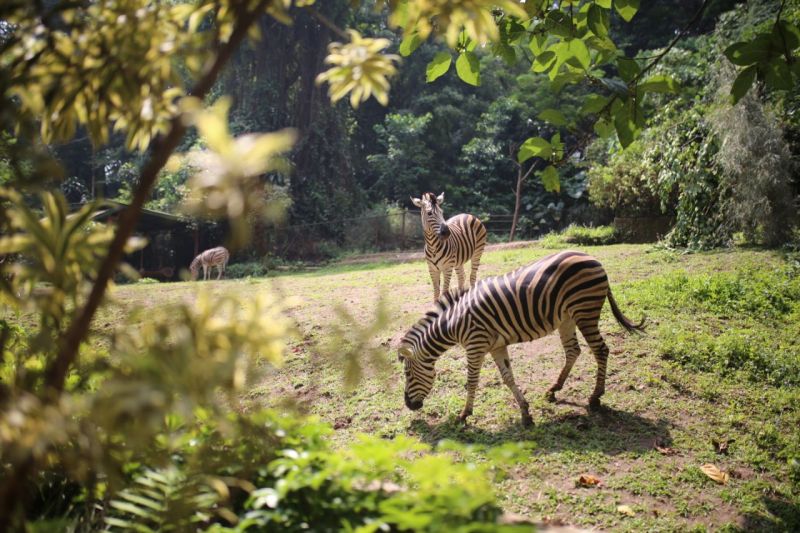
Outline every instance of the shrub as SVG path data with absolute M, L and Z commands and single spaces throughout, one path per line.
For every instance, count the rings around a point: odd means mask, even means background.
M 267 275 L 268 271 L 267 267 L 262 262 L 254 261 L 248 262 L 229 264 L 226 268 L 225 277 L 233 279 L 251 277 L 262 277 Z
M 173 462 L 159 468 L 138 468 L 127 488 L 111 499 L 106 525 L 125 529 L 158 528 L 165 524 L 218 532 L 254 530 L 311 531 L 355 530 L 374 531 L 497 530 L 501 511 L 493 495 L 488 466 L 457 462 L 450 453 L 432 453 L 429 446 L 407 437 L 389 441 L 367 436 L 342 450 L 330 447 L 331 427 L 314 419 L 263 411 L 252 416 L 230 419 L 230 427 L 203 423 L 177 437 L 182 446 L 173 452 Z M 447 447 L 464 455 L 469 451 L 455 444 Z M 231 489 L 220 490 L 224 479 Z M 515 450 L 500 450 L 514 457 Z M 505 454 L 489 454 L 497 459 Z
M 615 229 L 611 226 L 586 227 L 582 226 L 571 225 L 559 233 L 551 233 L 546 235 L 540 239 L 540 244 L 546 248 L 562 248 L 571 245 L 596 246 L 612 244 L 616 242 Z

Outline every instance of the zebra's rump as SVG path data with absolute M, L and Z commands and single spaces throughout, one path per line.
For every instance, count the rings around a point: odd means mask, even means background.
M 461 297 L 458 306 L 471 317 L 471 321 L 482 328 L 496 332 L 506 344 L 529 341 L 544 336 L 558 328 L 562 321 L 571 319 L 577 321 L 599 315 L 609 288 L 606 272 L 598 261 L 587 254 L 571 251 L 566 251 L 546 257 L 503 276 L 485 278 Z
M 485 227 L 478 218 L 470 214 L 460 214 L 452 217 L 445 222 L 450 232 L 449 236 L 444 239 L 434 235 L 430 241 L 426 240 L 425 252 L 427 260 L 440 268 L 451 267 L 461 265 L 470 260 L 477 251 L 482 251 L 485 246 L 487 233 Z

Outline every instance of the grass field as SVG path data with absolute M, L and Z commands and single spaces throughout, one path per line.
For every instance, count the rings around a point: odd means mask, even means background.
M 605 308 L 601 327 L 611 351 L 603 410 L 590 413 L 585 407 L 594 382 L 595 363 L 586 345 L 556 404 L 544 402 L 544 391 L 556 378 L 564 359 L 557 335 L 510 348 L 516 378 L 530 403 L 535 426 L 522 428 L 512 395 L 501 382 L 490 357 L 485 363 L 473 417 L 466 428 L 455 422 L 465 397 L 466 364 L 463 349 L 455 347 L 441 359 L 433 392 L 422 410 L 413 414 L 402 405 L 403 377 L 392 346 L 431 304 L 432 290 L 424 262 L 336 265 L 318 271 L 233 281 L 119 286 L 113 295 L 120 305 L 97 319 L 99 328 L 112 329 L 118 316 L 134 307 L 192 298 L 198 287 L 245 296 L 263 290 L 298 299 L 290 309 L 299 333 L 281 368 L 269 369 L 241 400 L 240 409 L 291 404 L 332 424 L 338 443 L 352 442 L 360 432 L 383 436 L 412 435 L 432 444 L 445 439 L 490 446 L 508 442 L 528 442 L 533 449 L 528 457 L 498 478 L 496 488 L 505 511 L 548 523 L 629 531 L 746 530 L 800 530 L 800 349 L 800 290 L 797 274 L 777 252 L 751 250 L 681 255 L 638 244 L 582 248 L 603 262 L 622 310 L 633 320 L 646 313 L 650 325 L 645 336 L 624 334 Z M 363 326 L 371 324 L 381 297 L 389 317 L 370 334 L 369 344 L 387 364 L 379 365 L 365 355 L 361 380 L 353 389 L 345 389 L 343 379 L 350 362 L 337 356 L 326 341 L 333 325 L 347 330 L 350 322 Z M 479 277 L 503 273 L 555 251 L 534 245 L 486 253 Z M 710 462 L 730 476 L 726 484 L 717 484 L 700 469 Z M 576 480 L 585 473 L 601 479 L 599 486 L 580 488 Z M 342 349 L 366 353 L 356 339 Z

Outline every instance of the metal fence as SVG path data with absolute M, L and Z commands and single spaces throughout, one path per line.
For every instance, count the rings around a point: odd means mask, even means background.
M 269 229 L 269 235 L 262 238 L 265 252 L 281 257 L 292 258 L 316 258 L 343 251 L 375 251 L 398 250 L 420 248 L 424 241 L 420 217 L 417 211 L 400 210 L 384 214 L 360 217 L 344 218 L 332 221 L 279 226 Z M 478 214 L 489 233 L 499 240 L 507 240 L 513 216 L 509 214 Z M 526 237 L 518 234 L 517 239 Z

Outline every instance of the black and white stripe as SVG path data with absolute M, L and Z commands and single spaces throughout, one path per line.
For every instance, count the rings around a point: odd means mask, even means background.
M 220 246 L 204 251 L 195 258 L 190 265 L 190 270 L 193 280 L 197 280 L 199 268 L 203 267 L 203 280 L 209 280 L 214 266 L 218 268 L 218 280 L 223 276 L 229 259 L 229 253 L 227 249 Z
M 443 293 L 448 291 L 453 270 L 455 269 L 458 278 L 459 290 L 464 290 L 465 278 L 464 265 L 467 261 L 471 261 L 470 286 L 475 286 L 480 261 L 486 242 L 486 229 L 478 218 L 469 214 L 459 214 L 445 221 L 441 206 L 444 199 L 443 193 L 437 197 L 432 193 L 423 193 L 422 198 L 411 198 L 414 205 L 420 208 L 425 242 L 425 255 L 434 290 L 434 302 L 440 297 L 440 278 L 443 278 Z
M 589 401 L 590 407 L 598 407 L 605 388 L 606 366 L 609 351 L 598 328 L 601 310 L 607 298 L 618 322 L 628 331 L 643 331 L 643 322 L 634 324 L 622 314 L 612 295 L 605 270 L 595 258 L 580 252 L 565 251 L 547 257 L 502 276 L 483 279 L 468 291 L 458 294 L 446 294 L 439 300 L 435 309 L 427 313 L 402 339 L 399 352 L 406 376 L 405 403 L 412 411 L 420 408 L 432 387 L 435 376 L 435 362 L 444 351 L 459 343 L 466 348 L 468 364 L 467 400 L 460 417 L 463 422 L 471 415 L 481 367 L 486 353 L 491 353 L 504 382 L 511 390 L 521 410 L 523 425 L 532 423 L 527 401 L 515 383 L 507 350 L 508 345 L 535 340 L 558 329 L 566 356 L 566 362 L 558 378 L 548 391 L 547 398 L 555 402 L 555 392 L 561 389 L 580 351 L 575 329 L 580 330 L 597 360 L 596 384 Z

